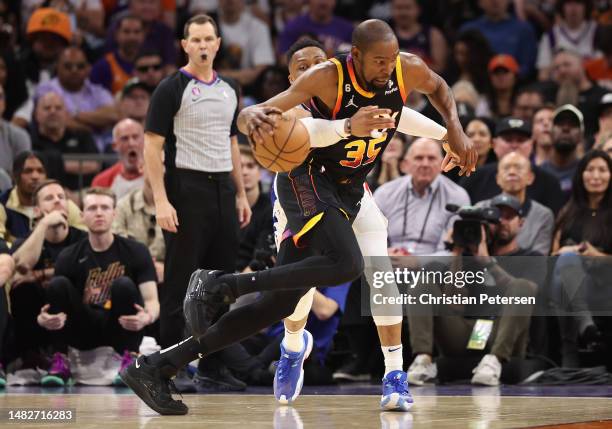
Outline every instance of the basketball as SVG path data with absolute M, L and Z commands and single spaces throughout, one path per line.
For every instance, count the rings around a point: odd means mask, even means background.
M 304 161 L 308 154 L 310 149 L 309 135 L 307 130 L 300 120 L 287 114 L 278 115 L 277 127 L 273 135 L 265 134 L 263 137 L 263 143 L 253 144 L 253 150 L 255 158 L 264 168 L 276 172 L 286 172 L 298 166 Z

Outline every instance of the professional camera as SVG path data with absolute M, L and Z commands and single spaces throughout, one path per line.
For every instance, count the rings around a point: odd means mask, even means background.
M 500 210 L 496 207 L 483 207 L 465 206 L 461 207 L 452 204 L 448 204 L 445 209 L 458 215 L 460 219 L 456 220 L 453 226 L 452 247 L 457 246 L 465 249 L 479 245 L 482 239 L 482 230 L 481 226 L 484 225 L 488 236 L 488 224 L 498 224 L 500 220 Z M 490 245 L 491 237 L 487 237 L 487 244 Z
M 276 253 L 276 246 L 274 238 L 274 234 L 270 233 L 265 236 L 257 244 L 257 246 L 254 252 L 253 260 L 248 264 L 252 271 L 260 271 L 274 266 Z

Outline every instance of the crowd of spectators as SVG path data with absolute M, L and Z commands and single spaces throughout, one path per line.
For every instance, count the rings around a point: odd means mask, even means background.
M 449 204 L 499 208 L 500 223 L 491 227 L 492 246 L 473 250 L 475 256 L 554 256 L 544 277 L 499 264 L 496 278 L 509 295 L 536 296 L 539 308 L 553 308 L 559 315 L 547 318 L 543 329 L 530 328 L 530 317 L 503 314 L 495 321 L 491 341 L 474 371 L 473 383 L 499 384 L 503 364 L 532 350 L 565 366 L 580 366 L 586 349 L 612 368 L 612 327 L 604 313 L 612 308 L 609 292 L 612 248 L 612 4 L 603 0 L 481 0 L 477 1 L 361 0 L 288 0 L 281 2 L 233 0 L 0 0 L 0 290 L 0 387 L 6 383 L 6 373 L 41 368 L 39 383 L 64 386 L 70 379 L 68 348 L 87 349 L 108 345 L 127 363 L 138 351 L 143 336 L 159 337 L 159 288 L 163 288 L 165 249 L 163 233 L 156 223 L 152 191 L 143 167 L 144 123 L 151 95 L 162 79 L 186 63 L 180 47 L 184 22 L 196 13 L 206 12 L 217 19 L 222 42 L 214 69 L 241 85 L 241 107 L 263 101 L 288 87 L 285 51 L 304 35 L 321 41 L 329 56 L 349 50 L 353 25 L 368 18 L 386 19 L 397 34 L 401 50 L 418 55 L 452 87 L 464 129 L 478 150 L 478 169 L 469 178 L 439 171 L 442 155 L 439 142 L 396 135 L 367 179 L 379 206 L 389 221 L 389 256 L 432 256 L 452 254 L 447 245 L 456 217 L 445 208 Z M 320 289 L 308 324 L 322 327 L 316 364 L 336 370 L 335 379 L 359 380 L 377 370 L 366 344 L 372 339 L 371 318 L 358 315 L 359 336 L 343 323 L 344 314 L 358 314 L 360 282 L 336 290 Z M 410 381 L 417 384 L 436 379 L 435 357 L 462 357 L 475 321 L 456 314 L 443 318 L 422 314 L 408 318 Z M 253 215 L 251 226 L 241 231 L 239 256 L 234 265 L 240 271 L 264 269 L 275 262 L 269 194 L 270 174 L 258 168 L 241 135 L 243 179 Z M 265 374 L 275 352 L 266 346 L 277 343 L 278 329 L 272 329 L 260 339 L 242 345 L 241 357 L 224 362 L 234 375 L 249 383 L 270 383 Z M 425 96 L 410 94 L 407 105 L 438 121 L 438 115 Z M 225 374 L 222 383 L 207 385 L 238 390 L 245 383 Z M 322 378 L 319 371 L 309 380 L 332 381 L 331 373 Z

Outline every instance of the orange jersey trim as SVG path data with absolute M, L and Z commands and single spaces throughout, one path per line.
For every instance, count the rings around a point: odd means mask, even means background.
M 367 91 L 360 87 L 360 86 L 357 81 L 354 70 L 352 59 L 353 58 L 349 57 L 347 59 L 347 67 L 350 78 L 353 86 L 357 91 L 358 93 L 367 98 L 372 98 L 376 95 L 374 93 Z
M 335 58 L 329 59 L 336 65 L 338 73 L 337 99 L 332 114 L 332 119 L 336 119 L 336 115 L 340 109 L 341 105 L 343 85 L 343 73 L 342 66 L 339 61 Z
M 407 96 L 404 84 L 403 77 L 403 72 L 401 62 L 401 56 L 399 55 L 397 56 L 396 65 L 396 75 L 398 83 L 400 94 L 404 103 L 406 102 Z

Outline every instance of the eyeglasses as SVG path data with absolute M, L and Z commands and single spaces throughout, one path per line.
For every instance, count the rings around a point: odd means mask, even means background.
M 78 70 L 80 71 L 84 70 L 87 66 L 87 64 L 85 63 L 64 63 L 63 66 L 66 69 L 70 71 L 74 70 Z
M 151 65 L 145 65 L 136 67 L 136 70 L 141 73 L 145 73 L 151 70 L 157 71 L 161 70 L 162 66 L 161 64 L 153 64 Z

